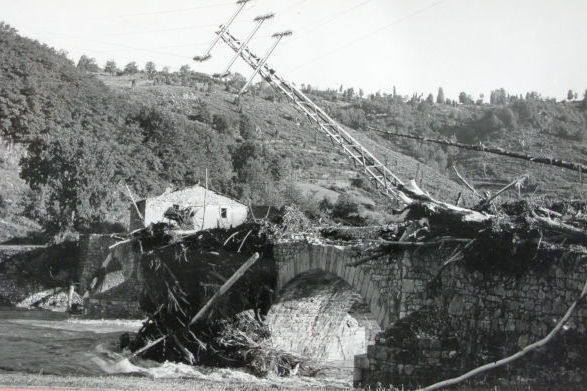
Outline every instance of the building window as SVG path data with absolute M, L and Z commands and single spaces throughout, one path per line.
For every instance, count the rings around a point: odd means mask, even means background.
M 227 208 L 221 208 L 220 212 L 221 218 L 227 218 Z

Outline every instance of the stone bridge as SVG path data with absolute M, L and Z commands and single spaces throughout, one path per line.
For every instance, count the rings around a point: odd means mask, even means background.
M 506 267 L 482 268 L 467 264 L 453 264 L 443 268 L 453 249 L 448 246 L 444 248 L 397 249 L 375 259 L 365 260 L 363 250 L 355 245 L 328 244 L 324 241 L 299 241 L 274 242 L 272 258 L 275 266 L 276 286 L 273 305 L 266 320 L 272 326 L 275 346 L 323 360 L 354 360 L 355 384 L 422 384 L 461 373 L 470 367 L 503 357 L 545 336 L 579 294 L 587 275 L 587 259 L 564 254 L 538 261 L 515 272 L 500 259 L 494 262 Z M 123 277 L 119 285 L 93 299 L 100 316 L 109 315 L 110 307 L 124 307 L 117 314 L 137 308 L 137 299 L 141 283 L 140 268 L 128 265 L 138 263 L 138 256 L 120 246 L 113 257 L 126 266 L 121 268 Z M 565 331 L 566 348 L 546 353 L 567 363 L 570 357 L 580 361 L 587 353 L 586 332 L 587 310 L 582 306 L 571 319 Z M 82 287 L 102 261 L 109 241 L 94 235 L 82 240 L 80 257 L 85 260 L 81 273 Z M 536 373 L 536 365 L 547 365 L 552 359 L 537 355 L 533 364 L 512 369 L 517 376 L 531 376 Z M 577 365 L 585 369 L 585 362 Z

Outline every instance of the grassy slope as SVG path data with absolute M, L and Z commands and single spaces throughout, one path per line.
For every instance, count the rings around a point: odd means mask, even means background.
M 271 101 L 261 98 L 248 95 L 241 99 L 242 111 L 251 118 L 258 130 L 258 136 L 267 147 L 292 160 L 297 183 L 310 183 L 323 188 L 318 190 L 314 187 L 309 191 L 315 191 L 320 198 L 328 188 L 339 193 L 351 190 L 358 199 L 363 199 L 364 206 L 373 205 L 373 199 L 382 199 L 373 192 L 355 188 L 349 189 L 351 179 L 357 177 L 354 166 L 339 150 L 334 148 L 328 139 L 316 133 L 288 102 Z M 130 88 L 128 80 L 118 77 L 102 75 L 100 79 L 110 87 L 124 91 L 132 99 L 169 107 L 172 111 L 188 113 L 198 99 L 204 100 L 212 114 L 221 114 L 228 118 L 234 128 L 238 127 L 239 114 L 236 106 L 232 104 L 235 96 L 216 86 L 211 94 L 182 86 L 155 85 L 139 80 L 135 88 Z M 363 132 L 347 128 L 350 133 L 403 180 L 414 178 L 419 171 L 418 178 L 423 174 L 423 187 L 433 195 L 443 199 L 454 200 L 459 192 L 463 190 L 461 186 L 435 170 L 424 165 L 410 157 L 395 151 L 392 143 L 374 132 Z

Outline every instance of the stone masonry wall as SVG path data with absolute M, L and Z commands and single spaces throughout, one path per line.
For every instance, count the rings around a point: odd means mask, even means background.
M 442 271 L 438 280 L 431 284 L 434 276 L 446 254 L 441 255 L 431 251 L 417 251 L 410 253 L 406 252 L 402 261 L 403 277 L 399 287 L 393 279 L 389 281 L 388 292 L 403 296 L 399 302 L 398 321 L 376 339 L 376 344 L 368 348 L 367 354 L 355 357 L 355 384 L 375 386 L 379 383 L 386 385 L 424 385 L 459 375 L 477 366 L 503 358 L 546 336 L 580 293 L 587 276 L 587 262 L 572 256 L 561 256 L 535 263 L 541 266 L 518 274 L 480 271 L 470 266 L 452 265 Z M 578 309 L 559 338 L 546 349 L 500 371 L 494 372 L 493 376 L 515 376 L 540 381 L 540 375 L 548 376 L 549 382 L 559 376 L 566 381 L 580 381 L 585 369 L 587 309 Z
M 364 298 L 371 311 L 386 331 L 377 336 L 376 343 L 368 348 L 367 354 L 355 357 L 355 384 L 375 386 L 379 383 L 386 385 L 422 385 L 461 374 L 477 366 L 505 357 L 542 338 L 550 331 L 580 293 L 587 276 L 587 260 L 560 254 L 532 260 L 532 264 L 521 267 L 497 267 L 492 270 L 485 270 L 474 263 L 450 265 L 439 272 L 444 261 L 450 257 L 452 248 L 397 250 L 385 256 L 363 262 L 353 268 L 349 266 L 366 256 L 363 252 L 352 247 L 295 241 L 275 244 L 274 251 L 278 272 L 278 286 L 282 287 L 298 275 L 316 269 L 328 271 L 343 279 Z M 587 355 L 587 310 L 582 306 L 573 316 L 559 339 L 543 352 L 529 355 L 521 364 L 512 365 L 501 371 L 495 371 L 494 375 L 536 379 L 541 374 L 579 381 L 587 370 L 587 362 L 581 359 Z
M 131 243 L 116 247 L 112 252 L 112 259 L 105 270 L 100 270 L 108 253 L 108 247 L 117 241 L 108 235 L 91 234 L 80 237 L 80 267 L 79 290 L 82 294 L 88 290 L 94 277 L 99 276 L 99 283 L 90 296 L 84 301 L 85 315 L 91 318 L 136 318 L 142 316 L 139 306 L 139 298 L 143 286 L 141 273 L 139 265 L 140 256 Z
M 30 302 L 35 305 L 42 304 L 43 299 L 68 289 L 69 285 L 77 280 L 79 270 L 77 266 L 78 248 L 76 243 L 66 242 L 61 244 L 48 247 L 32 246 L 3 246 L 0 250 L 0 305 L 15 305 L 24 301 Z

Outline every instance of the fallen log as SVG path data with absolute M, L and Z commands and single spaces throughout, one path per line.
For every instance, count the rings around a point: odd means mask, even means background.
M 506 156 L 518 159 L 569 169 L 580 173 L 587 172 L 587 165 L 575 162 L 571 162 L 560 159 L 534 156 L 524 153 L 508 151 L 500 147 L 486 146 L 482 144 L 476 145 L 466 144 L 445 139 L 437 139 L 401 133 L 388 131 L 369 126 L 368 128 L 375 131 L 391 136 L 413 139 L 415 140 L 449 146 L 480 152 L 485 152 L 498 155 Z
M 221 296 L 232 287 L 237 280 L 257 261 L 259 257 L 259 253 L 255 253 L 224 283 L 216 293 L 198 312 L 190 321 L 189 324 L 190 326 L 194 324 L 204 316 L 207 311 L 211 308 L 218 299 Z

